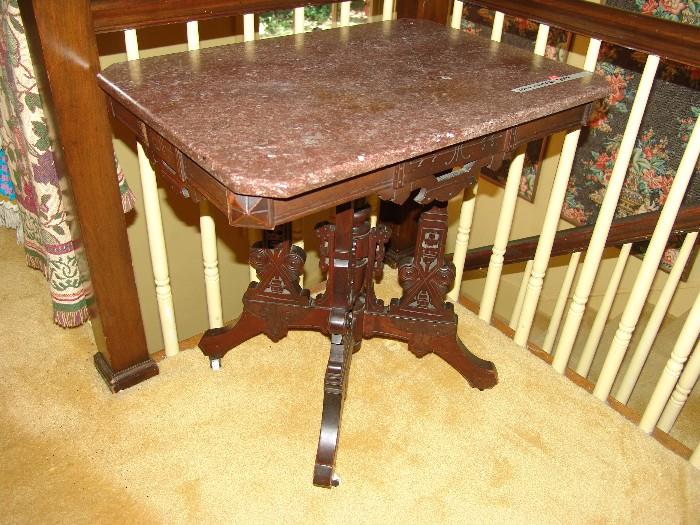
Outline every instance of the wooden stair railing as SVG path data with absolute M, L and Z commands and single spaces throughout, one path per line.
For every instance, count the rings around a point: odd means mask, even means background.
M 605 247 L 618 246 L 624 244 L 645 241 L 650 239 L 659 216 L 661 212 L 655 211 L 614 220 Z M 551 255 L 555 256 L 584 251 L 588 245 L 594 225 L 587 225 L 559 231 L 556 236 Z M 692 205 L 680 209 L 669 240 L 679 240 L 687 233 L 693 231 L 700 231 L 700 205 Z M 528 261 L 534 257 L 538 242 L 539 236 L 533 236 L 509 242 L 504 259 L 504 264 L 509 264 Z M 487 267 L 493 246 L 482 246 L 469 251 L 463 270 L 468 271 Z
M 696 67 L 700 66 L 700 27 L 691 26 L 580 0 L 466 0 L 468 3 L 478 5 L 510 15 L 553 26 L 579 34 L 590 36 L 606 42 L 656 55 L 671 60 Z

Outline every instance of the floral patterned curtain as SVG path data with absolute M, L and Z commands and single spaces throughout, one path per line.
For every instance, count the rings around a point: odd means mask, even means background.
M 55 322 L 64 327 L 76 326 L 88 320 L 88 306 L 92 298 L 86 270 L 81 270 L 80 241 L 71 235 L 70 194 L 65 180 L 60 179 L 55 167 L 50 137 L 18 7 L 17 0 L 0 0 L 0 147 L 6 155 L 6 177 L 0 176 L 0 206 L 5 210 L 4 223 L 0 217 L 0 225 L 18 227 L 18 239 L 24 246 L 28 266 L 43 271 L 49 283 Z M 118 176 L 124 211 L 131 209 L 134 200 L 120 171 Z
M 14 191 L 14 187 L 10 178 L 9 169 L 7 162 L 7 157 L 4 150 L 0 148 L 0 227 L 15 228 L 20 228 L 19 212 L 16 203 L 16 195 Z M 18 235 L 18 240 L 21 237 Z

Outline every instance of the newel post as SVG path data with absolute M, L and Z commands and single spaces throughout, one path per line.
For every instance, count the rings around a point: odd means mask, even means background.
M 20 8 L 54 143 L 57 170 L 60 177 L 69 182 L 73 198 L 73 212 L 79 224 L 79 237 L 86 254 L 95 301 L 91 311 L 91 323 L 99 351 L 95 356 L 95 364 L 111 390 L 116 392 L 158 374 L 157 365 L 149 357 L 136 289 L 124 217 L 117 183 L 110 128 L 104 96 L 95 79 L 99 64 L 89 0 L 19 0 Z

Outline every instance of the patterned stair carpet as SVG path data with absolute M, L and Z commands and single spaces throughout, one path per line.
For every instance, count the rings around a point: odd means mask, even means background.
M 329 344 L 321 334 L 296 332 L 276 345 L 260 336 L 225 357 L 222 371 L 212 372 L 197 349 L 160 362 L 161 376 L 112 396 L 92 368 L 93 345 L 88 327 L 66 330 L 53 326 L 44 276 L 26 267 L 10 230 L 0 232 L 0 270 L 5 278 L 0 300 L 3 323 L 0 368 L 0 449 L 3 454 L 0 481 L 0 523 L 636 523 L 696 523 L 700 510 L 700 472 L 527 352 L 459 306 L 461 337 L 475 353 L 497 363 L 500 382 L 493 390 L 481 392 L 469 388 L 457 373 L 434 355 L 418 360 L 400 343 L 375 339 L 366 342 L 354 358 L 337 466 L 343 483 L 333 491 L 312 487 L 311 478 L 321 410 L 322 380 Z

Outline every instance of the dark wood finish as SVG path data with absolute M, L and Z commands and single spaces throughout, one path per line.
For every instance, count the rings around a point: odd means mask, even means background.
M 418 219 L 422 209 L 419 204 L 412 201 L 399 205 L 384 200 L 381 204 L 380 213 L 382 222 L 390 226 L 391 230 L 391 238 L 387 246 L 385 262 L 392 268 L 396 268 L 402 259 L 412 256 L 415 250 L 415 241 L 417 233 Z M 423 0 L 396 0 L 396 10 L 397 18 L 412 18 L 433 20 L 439 23 L 446 23 L 452 7 L 452 2 L 448 0 L 429 1 Z
M 618 246 L 623 244 L 650 240 L 661 212 L 646 213 L 614 220 L 606 241 L 606 246 Z M 588 225 L 559 231 L 556 235 L 553 246 L 551 256 L 555 256 L 582 251 L 587 248 L 595 225 Z M 700 205 L 681 207 L 670 235 L 670 240 L 677 240 L 683 237 L 688 232 L 700 230 Z M 509 264 L 526 261 L 533 258 L 537 247 L 539 236 L 534 236 L 509 242 L 504 257 L 504 264 Z M 488 266 L 493 246 L 484 246 L 471 250 L 468 254 L 464 267 L 465 271 L 483 268 Z
M 652 54 L 692 66 L 700 67 L 700 27 L 678 23 L 579 0 L 469 0 L 469 2 L 511 15 L 535 21 L 599 39 L 603 41 Z
M 158 373 L 157 365 L 148 356 L 144 330 L 141 318 L 124 218 L 118 187 L 105 97 L 95 81 L 95 73 L 99 68 L 98 57 L 87 0 L 20 0 L 21 11 L 53 139 L 57 169 L 60 175 L 70 182 L 75 205 L 74 212 L 80 222 L 80 237 L 85 247 L 95 299 L 95 307 L 91 309 L 92 325 L 100 355 L 95 359 L 101 372 L 113 388 L 123 388 Z
M 157 174 L 174 192 L 198 202 L 203 196 L 227 216 L 231 225 L 253 228 L 268 229 L 371 193 L 376 193 L 382 198 L 402 205 L 413 193 L 416 203 L 427 204 L 435 200 L 447 200 L 475 181 L 480 168 L 486 166 L 494 169 L 521 144 L 547 135 L 555 131 L 576 129 L 587 121 L 590 104 L 578 106 L 494 133 L 439 150 L 428 154 L 287 199 L 281 199 L 240 194 L 231 190 L 210 176 L 208 172 L 121 104 L 110 97 L 110 112 L 132 131 L 152 160 Z
M 97 370 L 112 393 L 115 393 L 128 388 L 154 376 L 158 375 L 159 371 L 158 367 L 154 359 L 150 359 L 142 361 L 134 365 L 115 372 L 109 364 L 102 353 L 97 352 L 94 356 L 94 363 Z
M 183 196 L 205 197 L 227 214 L 230 224 L 268 229 L 249 254 L 260 281 L 250 284 L 243 298 L 243 313 L 233 324 L 205 332 L 198 346 L 213 364 L 246 340 L 263 333 L 276 342 L 293 329 L 316 330 L 331 337 L 330 355 L 324 379 L 324 402 L 313 483 L 329 488 L 337 483 L 334 473 L 342 412 L 353 351 L 358 351 L 363 338 L 384 337 L 406 342 L 408 349 L 419 358 L 434 352 L 479 390 L 493 387 L 498 381 L 494 364 L 473 356 L 457 337 L 457 317 L 445 297 L 455 278 L 455 267 L 444 256 L 447 228 L 446 201 L 474 183 L 481 167 L 496 167 L 522 143 L 555 131 L 579 128 L 586 120 L 591 100 L 608 92 L 604 82 L 593 78 L 559 87 L 571 94 L 562 102 L 551 102 L 552 92 L 539 93 L 514 101 L 511 90 L 526 82 L 521 71 L 513 73 L 516 60 L 527 74 L 545 78 L 560 66 L 543 63 L 529 54 L 503 47 L 498 54 L 487 41 L 478 51 L 461 34 L 427 22 L 399 21 L 383 25 L 309 35 L 301 49 L 292 38 L 271 43 L 256 43 L 250 76 L 267 75 L 271 60 L 278 67 L 287 96 L 293 93 L 297 106 L 263 97 L 276 122 L 265 125 L 245 112 L 251 92 L 260 95 L 259 83 L 243 84 L 238 98 L 230 96 L 231 71 L 242 72 L 219 60 L 238 60 L 236 55 L 252 46 L 220 48 L 211 53 L 170 55 L 140 62 L 136 79 L 131 67 L 113 66 L 98 76 L 100 85 L 110 94 L 112 113 L 133 131 L 156 167 L 156 173 Z M 385 225 L 369 228 L 369 208 L 361 197 L 373 193 L 398 204 L 413 196 L 414 202 L 428 206 L 419 219 L 415 257 L 401 262 L 398 277 L 404 293 L 386 305 L 374 293 L 374 279 L 380 277 L 390 230 Z M 335 223 L 318 226 L 320 267 L 327 275 L 326 290 L 314 298 L 298 284 L 306 257 L 304 251 L 291 243 L 289 222 L 337 203 Z M 379 100 L 392 100 L 397 89 L 432 93 L 434 102 L 420 119 L 421 129 L 406 142 L 406 131 L 416 118 L 413 104 L 391 105 L 391 120 L 380 106 L 370 112 L 358 113 L 354 104 L 337 104 L 335 96 L 356 94 L 345 90 L 352 83 L 363 83 L 377 79 Z M 337 42 L 359 42 L 362 51 L 383 45 L 401 58 L 410 51 L 416 67 L 400 70 L 404 86 L 386 75 L 375 77 L 386 56 L 363 62 L 360 73 L 348 47 L 337 53 Z M 493 72 L 487 99 L 480 99 L 482 89 L 475 87 L 473 76 L 493 60 L 505 62 L 506 72 Z M 220 113 L 258 124 L 247 127 L 246 142 L 236 142 L 238 131 Z M 447 95 L 474 107 L 469 119 L 453 109 L 443 111 Z M 349 148 L 352 137 L 369 129 L 382 140 L 362 142 L 359 156 Z M 351 109 L 339 130 L 349 137 L 342 151 L 329 151 L 328 145 L 336 143 L 337 119 Z M 296 78 L 298 57 L 308 58 L 307 49 L 313 49 L 312 66 L 301 78 Z M 214 96 L 215 113 L 204 114 L 200 97 Z M 439 74 L 454 85 L 420 84 L 428 77 Z M 438 72 L 427 74 L 436 52 L 445 53 Z M 461 51 L 470 51 L 470 67 L 478 69 L 466 76 Z M 172 85 L 167 76 L 193 79 L 192 85 Z M 329 64 L 354 76 L 327 75 Z M 262 141 L 276 154 L 260 153 Z M 328 92 L 334 95 L 331 107 L 323 104 Z M 332 120 L 325 113 L 328 108 L 337 109 Z M 303 150 L 313 135 L 313 150 Z M 262 130 L 266 139 L 250 139 Z M 198 94 L 196 100 L 187 100 L 193 89 Z
M 283 9 L 291 9 L 295 7 L 324 4 L 325 0 L 170 0 L 166 2 L 158 0 L 91 0 L 91 8 L 95 33 L 103 33 L 133 28 L 137 29 L 151 26 L 185 22 L 195 20 L 203 20 Z
M 451 13 L 452 1 L 448 0 L 396 0 L 396 8 L 397 18 L 412 18 L 430 20 L 443 24 L 447 23 L 449 14 Z
M 326 291 L 312 300 L 309 291 L 300 289 L 299 278 L 305 258 L 304 250 L 291 244 L 288 225 L 280 227 L 272 234 L 265 232 L 264 241 L 251 248 L 250 261 L 261 281 L 251 284 L 243 299 L 244 308 L 241 317 L 229 326 L 205 332 L 198 346 L 211 359 L 221 359 L 226 353 L 250 338 L 263 333 L 276 342 L 291 329 L 317 330 L 331 337 L 331 350 L 324 380 L 324 396 L 320 435 L 313 480 L 316 485 L 327 487 L 338 485 L 334 470 L 343 407 L 352 353 L 358 350 L 362 339 L 380 336 L 407 342 L 409 350 L 419 358 L 434 352 L 459 372 L 472 386 L 481 390 L 493 387 L 498 381 L 494 364 L 472 355 L 457 337 L 457 317 L 445 297 L 455 277 L 454 265 L 444 260 L 444 248 L 447 231 L 446 204 L 436 204 L 423 213 L 420 220 L 416 257 L 402 265 L 398 273 L 404 293 L 387 306 L 374 294 L 374 279 L 381 276 L 385 244 L 390 236 L 386 226 L 369 227 L 369 208 L 360 200 L 356 210 L 354 202 L 337 208 L 335 225 L 325 224 L 317 227 L 321 269 L 327 273 Z
M 389 201 L 382 201 L 380 211 L 379 222 L 389 227 L 391 232 L 391 237 L 387 245 L 386 250 L 385 263 L 393 268 L 397 268 L 400 263 L 404 258 L 413 256 L 415 249 L 415 240 L 417 235 L 418 221 L 423 208 L 420 204 L 411 199 L 402 205 L 398 205 Z

